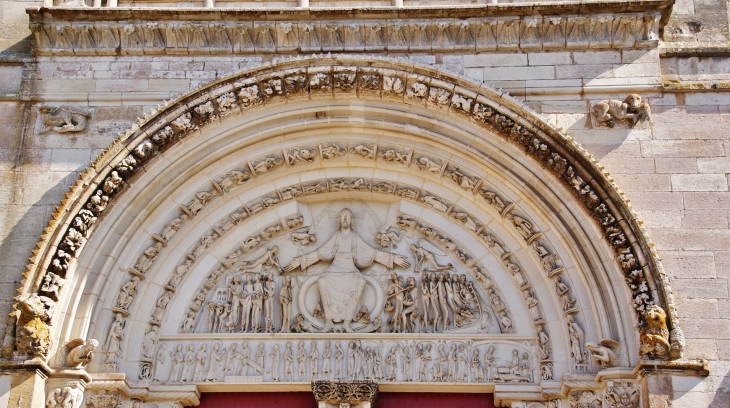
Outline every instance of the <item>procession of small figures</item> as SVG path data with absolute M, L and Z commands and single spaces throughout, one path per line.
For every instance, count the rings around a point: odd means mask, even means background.
M 513 349 L 510 358 L 504 359 L 496 356 L 497 346 L 488 344 L 476 346 L 468 342 L 381 342 L 355 340 L 347 341 L 307 341 L 299 340 L 266 344 L 260 341 L 255 349 L 249 347 L 248 342 L 234 342 L 226 349 L 221 342 L 176 344 L 173 350 L 167 350 L 168 343 L 161 343 L 156 358 L 152 380 L 159 383 L 238 382 L 280 381 L 291 382 L 306 382 L 315 380 L 366 379 L 389 382 L 448 382 L 467 383 L 498 382 L 532 382 L 534 365 L 532 353 Z

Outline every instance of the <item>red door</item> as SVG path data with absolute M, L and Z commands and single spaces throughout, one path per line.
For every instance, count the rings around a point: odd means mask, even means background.
M 311 392 L 250 392 L 246 393 L 202 393 L 200 408 L 277 408 L 281 407 L 294 408 L 316 408 L 317 404 Z M 493 394 L 479 394 L 471 393 L 467 394 L 445 393 L 381 393 L 376 408 L 494 408 Z

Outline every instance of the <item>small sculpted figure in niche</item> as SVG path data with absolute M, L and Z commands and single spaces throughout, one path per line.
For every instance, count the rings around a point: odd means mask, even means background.
M 348 379 L 356 379 L 356 367 L 355 369 L 357 363 L 356 359 L 357 359 L 356 355 L 357 351 L 356 349 L 356 345 L 354 341 L 350 341 L 348 345 L 348 354 L 347 369 Z
M 207 205 L 210 200 L 216 196 L 216 191 L 204 191 L 196 193 L 196 197 L 192 199 L 189 203 L 187 207 L 191 214 L 196 215 Z
M 402 326 L 405 332 L 416 333 L 416 318 L 418 314 L 416 298 L 417 300 L 417 287 L 415 277 L 408 277 L 406 280 L 403 302 L 403 308 L 401 315 Z
M 335 379 L 342 379 L 342 362 L 344 357 L 344 353 L 341 346 L 341 342 L 335 342 L 335 368 L 334 375 Z
M 254 275 L 253 291 L 251 294 L 251 331 L 255 333 L 260 333 L 262 324 L 261 317 L 263 299 L 264 293 L 263 289 L 263 285 L 260 280 L 261 276 L 257 274 Z
M 403 303 L 405 288 L 401 277 L 391 271 L 391 282 L 386 290 L 386 295 L 387 299 L 385 307 L 386 312 L 391 312 L 391 317 L 388 321 L 388 325 L 390 326 L 392 332 L 396 333 L 401 332 Z
M 487 349 L 484 357 L 485 369 L 486 378 L 484 379 L 489 382 L 495 379 L 494 374 L 496 374 L 494 366 L 496 362 L 500 360 L 500 358 L 494 356 L 496 350 L 495 346 L 490 345 Z
M 421 332 L 425 333 L 429 331 L 429 312 L 432 300 L 431 295 L 429 288 L 429 281 L 427 272 L 423 272 L 420 285 L 421 293 L 421 301 L 422 311 L 420 315 L 421 321 Z
M 449 350 L 448 357 L 448 365 L 447 372 L 446 376 L 448 381 L 452 382 L 456 381 L 456 373 L 458 361 L 458 354 L 457 347 L 455 343 L 451 343 Z
M 280 367 L 279 369 L 280 361 L 280 357 L 279 346 L 280 345 L 276 344 L 273 346 L 273 350 L 271 354 L 269 354 L 272 360 L 271 372 L 272 374 L 272 381 L 280 381 L 279 375 Z
M 183 333 L 191 333 L 194 331 L 195 319 L 195 313 L 191 311 L 189 311 L 187 316 L 183 322 L 182 327 Z
M 240 276 L 236 275 L 231 280 L 227 287 L 228 291 L 228 296 L 227 300 L 230 305 L 230 312 L 227 324 L 227 331 L 231 333 L 238 323 L 240 312 L 240 307 L 241 303 L 239 297 L 240 292 L 243 290 L 243 284 Z
M 291 276 L 286 276 L 284 284 L 281 288 L 279 294 L 279 302 L 281 306 L 282 310 L 282 322 L 280 332 L 283 333 L 287 333 L 291 332 L 291 316 L 292 294 L 292 289 Z
M 285 157 L 288 165 L 293 165 L 300 162 L 304 162 L 309 163 L 313 162 L 317 155 L 317 151 L 314 149 L 302 149 L 296 146 L 291 149 L 287 149 L 286 152 Z
M 185 382 L 192 381 L 193 375 L 193 366 L 196 360 L 195 345 L 192 343 L 188 345 L 188 348 L 184 358 L 184 364 L 182 373 L 180 381 Z
M 142 273 L 146 273 L 151 266 L 157 256 L 162 248 L 164 244 L 158 242 L 154 245 L 146 249 L 135 265 L 134 269 Z
M 375 157 L 376 151 L 376 145 L 372 144 L 368 145 L 362 144 L 363 145 L 358 145 L 350 149 L 350 153 L 361 156 L 365 158 L 372 159 Z
M 116 307 L 120 309 L 127 310 L 136 296 L 137 295 L 137 291 L 136 287 L 140 281 L 140 278 L 137 276 L 133 276 L 131 280 L 122 286 L 116 303 Z
M 575 363 L 579 364 L 584 362 L 583 346 L 584 342 L 584 333 L 582 329 L 575 320 L 573 314 L 567 316 L 567 322 L 569 337 L 570 339 L 571 355 Z
M 173 235 L 180 229 L 182 225 L 188 218 L 187 214 L 181 214 L 180 216 L 174 219 L 167 224 L 161 231 L 160 236 L 167 243 Z
M 293 232 L 291 235 L 292 242 L 301 244 L 303 246 L 309 245 L 316 242 L 316 236 L 313 234 L 302 232 Z
M 384 373 L 382 363 L 382 358 L 380 348 L 376 347 L 374 351 L 373 357 L 374 371 L 374 378 L 379 381 L 382 381 L 384 378 Z
M 373 355 L 371 347 L 367 346 L 365 350 L 365 358 L 364 379 L 372 379 L 374 378 Z
M 450 270 L 453 270 L 453 264 L 439 265 L 435 258 L 435 254 L 421 246 L 412 243 L 409 247 L 409 251 L 414 254 L 415 260 L 415 266 L 414 273 L 427 272 L 438 272 Z
M 403 380 L 408 382 L 412 380 L 411 378 L 412 370 L 412 358 L 410 348 L 407 343 L 400 347 L 400 351 L 402 359 L 402 366 Z
M 309 332 L 311 331 L 309 327 L 306 323 L 302 314 L 300 312 L 295 318 L 295 332 L 300 333 Z
M 58 107 L 46 106 L 40 106 L 39 110 L 42 126 L 38 133 L 40 135 L 53 131 L 59 133 L 80 132 L 86 129 L 87 123 L 91 116 L 91 113 L 72 106 L 62 106 Z
M 468 382 L 469 370 L 468 368 L 469 366 L 466 353 L 465 352 L 465 345 L 460 343 L 458 347 L 457 362 L 457 367 L 456 382 Z
M 440 342 L 437 347 L 437 360 L 432 367 L 433 381 L 445 381 L 446 371 L 443 369 L 448 362 L 448 358 L 445 350 L 445 346 L 443 342 Z
M 433 328 L 433 332 L 437 332 L 439 331 L 438 327 L 440 323 L 441 316 L 440 305 L 439 284 L 439 280 L 438 276 L 436 272 L 431 272 L 430 276 L 429 285 L 430 296 L 432 309 L 432 313 L 433 319 L 431 322 Z
M 526 351 L 522 354 L 522 358 L 520 364 L 520 376 L 524 378 L 527 381 L 532 381 L 530 373 L 531 371 L 530 366 L 529 355 Z
M 224 373 L 224 363 L 223 361 L 226 354 L 226 350 L 221 347 L 220 343 L 216 342 L 212 344 L 212 349 L 210 355 L 210 362 L 207 374 L 205 381 L 221 381 Z
M 180 382 L 180 376 L 184 363 L 183 344 L 177 344 L 175 352 L 170 352 L 170 356 L 172 360 L 172 366 L 170 374 L 167 381 L 170 382 Z
M 265 352 L 265 345 L 263 342 L 259 342 L 257 351 L 255 356 L 256 358 L 256 362 L 257 366 L 253 367 L 256 369 L 258 375 L 260 376 L 264 374 L 265 360 L 266 353 Z
M 416 349 L 416 358 L 420 360 L 418 371 L 418 382 L 428 382 L 428 367 L 429 363 L 432 359 L 431 354 L 430 344 L 428 344 L 425 349 L 423 343 L 419 343 Z
M 322 380 L 330 380 L 331 374 L 331 362 L 332 352 L 330 344 L 330 341 L 325 341 L 324 345 L 324 349 L 322 355 Z
M 245 375 L 243 376 L 249 375 L 250 350 L 247 342 L 245 340 L 242 344 L 241 357 L 241 363 L 239 371 L 241 375 Z
M 154 355 L 158 339 L 158 327 L 153 325 L 145 335 L 142 345 L 141 353 L 142 357 L 150 359 L 154 357 Z
M 310 345 L 310 352 L 309 356 L 310 362 L 310 381 L 314 381 L 319 379 L 319 367 L 318 369 L 319 352 L 317 348 L 317 343 L 313 340 Z
M 220 179 L 217 181 L 222 190 L 227 193 L 232 188 L 237 185 L 240 185 L 250 179 L 250 172 L 246 171 L 237 171 L 233 170 L 222 175 Z
M 252 305 L 252 300 L 251 296 L 253 291 L 252 275 L 248 274 L 246 276 L 246 283 L 242 289 L 239 294 L 239 302 L 241 306 L 241 310 L 242 314 L 240 332 L 247 332 L 249 324 Z
M 538 309 L 539 302 L 534 296 L 532 291 L 526 290 L 523 293 L 524 299 L 533 320 L 540 320 L 540 313 Z
M 449 286 L 449 275 L 445 273 L 439 274 L 437 288 L 438 296 L 442 319 L 443 326 L 441 332 L 446 331 L 451 325 L 451 319 L 449 310 L 448 305 L 448 299 L 447 286 Z
M 556 289 L 557 295 L 558 293 L 564 312 L 572 309 L 576 302 L 576 299 L 573 299 L 569 292 L 570 290 L 559 275 L 554 277 L 554 282 Z
M 535 233 L 533 230 L 533 224 L 525 219 L 509 212 L 506 216 L 507 219 L 512 222 L 514 226 L 523 237 L 526 240 L 530 238 Z
M 273 273 L 267 273 L 266 278 L 264 285 L 264 311 L 265 329 L 267 333 L 274 333 L 273 320 L 274 316 L 273 305 L 273 301 L 275 294 L 276 288 L 276 284 L 273 277 Z
M 400 243 L 405 232 L 402 230 L 398 232 L 394 231 L 378 232 L 375 238 L 376 242 L 383 248 L 392 248 L 396 246 L 393 242 Z
M 476 348 L 474 348 L 472 353 L 471 364 L 471 369 L 472 377 L 475 382 L 484 382 L 484 370 L 482 366 L 481 361 L 479 354 L 479 350 Z
M 153 382 L 158 383 L 163 383 L 162 374 L 165 370 L 164 369 L 166 365 L 167 357 L 167 345 L 164 343 L 160 345 L 158 353 L 157 352 L 154 368 L 153 378 Z
M 343 156 L 346 154 L 346 150 L 340 148 L 337 144 L 333 143 L 322 143 L 320 146 L 321 154 L 324 159 L 331 159 L 339 156 Z
M 545 333 L 543 325 L 539 325 L 537 329 L 537 336 L 539 348 L 541 355 L 541 359 L 546 359 L 550 357 L 549 348 L 549 336 Z
M 239 367 L 236 367 L 236 362 L 238 361 L 240 365 L 240 363 L 242 356 L 237 350 L 237 343 L 231 343 L 230 349 L 226 357 L 224 365 L 223 372 L 224 376 L 232 376 L 238 374 Z
M 294 258 L 284 269 L 285 272 L 290 272 L 299 268 L 304 269 L 320 261 L 331 262 L 323 274 L 319 276 L 318 285 L 326 322 L 323 332 L 328 332 L 332 330 L 335 322 L 343 321 L 343 327 L 346 332 L 352 332 L 351 323 L 358 311 L 365 285 L 365 281 L 360 272 L 360 268 L 365 268 L 377 262 L 392 270 L 395 266 L 407 268 L 411 265 L 404 257 L 375 249 L 366 243 L 352 228 L 352 211 L 346 208 L 339 213 L 339 228 L 321 247 L 316 250 Z
M 306 361 L 307 355 L 306 351 L 304 347 L 304 342 L 299 340 L 298 346 L 297 357 L 298 379 L 300 381 L 307 381 L 306 372 L 307 372 L 306 367 Z
M 175 289 L 181 282 L 183 277 L 188 271 L 192 264 L 192 260 L 186 259 L 183 264 L 179 265 L 176 269 L 169 281 L 167 285 Z
M 112 362 L 114 358 L 121 357 L 121 343 L 123 339 L 123 330 L 126 324 L 124 320 L 123 315 L 119 313 L 115 313 L 115 319 L 108 334 L 104 347 L 107 354 L 106 361 Z
M 284 355 L 284 360 L 285 368 L 284 366 L 285 376 L 285 381 L 294 381 L 293 359 L 294 360 L 293 356 L 292 345 L 290 341 L 286 342 L 286 347 Z
M 506 333 L 512 333 L 513 331 L 512 321 L 504 310 L 500 314 L 500 323 L 502 327 L 503 332 Z
M 396 346 L 391 346 L 389 353 L 386 356 L 386 364 L 387 368 L 386 375 L 386 381 L 395 381 L 396 377 L 397 367 Z
M 404 165 L 408 164 L 410 157 L 410 153 L 400 152 L 394 149 L 391 149 L 379 152 L 379 157 L 386 161 L 391 162 L 396 162 Z
M 205 380 L 204 375 L 205 368 L 208 357 L 208 348 L 207 344 L 203 343 L 200 348 L 195 358 L 195 365 L 193 377 L 193 382 L 200 382 Z
M 439 161 L 425 156 L 421 156 L 416 160 L 416 164 L 421 171 L 426 171 L 434 173 L 439 174 L 441 173 L 442 163 Z

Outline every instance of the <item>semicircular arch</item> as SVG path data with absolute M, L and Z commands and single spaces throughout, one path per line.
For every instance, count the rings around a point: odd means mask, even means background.
M 56 339 L 68 339 L 81 334 L 106 332 L 113 313 L 109 296 L 131 276 L 117 271 L 137 268 L 131 260 L 149 260 L 152 267 L 160 253 L 177 251 L 178 261 L 166 264 L 166 280 L 185 255 L 182 243 L 168 250 L 165 240 L 150 240 L 181 214 L 197 224 L 189 231 L 179 226 L 188 244 L 215 231 L 218 224 L 205 217 L 236 205 L 250 220 L 259 217 L 256 204 L 261 202 L 261 214 L 277 211 L 274 204 L 265 205 L 266 196 L 284 203 L 284 189 L 295 185 L 305 199 L 308 184 L 324 182 L 324 196 L 341 198 L 385 196 L 386 191 L 373 191 L 377 183 L 396 182 L 386 202 L 401 199 L 418 208 L 444 213 L 420 219 L 446 228 L 437 221 L 451 218 L 461 231 L 449 231 L 455 238 L 471 233 L 473 242 L 488 231 L 508 255 L 493 257 L 494 248 L 482 237 L 481 253 L 491 252 L 492 264 L 484 269 L 508 277 L 509 263 L 521 269 L 543 305 L 549 302 L 552 314 L 562 300 L 546 285 L 553 276 L 539 272 L 551 263 L 564 268 L 575 291 L 579 309 L 590 314 L 583 323 L 591 336 L 621 336 L 635 352 L 639 344 L 627 321 L 630 304 L 640 312 L 653 303 L 668 309 L 675 358 L 681 350 L 681 338 L 667 282 L 650 242 L 622 194 L 596 162 L 569 137 L 564 136 L 509 97 L 449 75 L 411 64 L 317 59 L 306 69 L 296 69 L 302 61 L 281 63 L 226 78 L 170 103 L 125 133 L 88 168 L 50 224 L 29 267 L 22 293 L 49 295 L 43 284 L 51 273 L 73 282 L 74 290 L 59 298 Z M 293 164 L 288 154 L 296 149 L 311 149 L 314 159 Z M 162 278 L 155 275 L 157 294 L 149 284 L 143 296 L 160 296 Z M 362 179 L 368 189 L 354 192 L 351 185 Z M 398 188 L 413 189 L 415 196 L 397 195 Z M 87 287 L 92 287 L 92 300 L 81 301 Z M 341 178 L 340 191 L 331 191 L 330 183 Z M 85 303 L 73 319 L 61 311 L 74 310 Z M 149 316 L 135 317 L 135 324 L 146 325 Z M 342 149 L 341 157 L 326 150 L 334 145 Z M 631 286 L 619 288 L 625 276 Z M 602 288 L 601 293 L 590 293 L 593 286 Z M 566 332 L 561 343 L 570 344 Z

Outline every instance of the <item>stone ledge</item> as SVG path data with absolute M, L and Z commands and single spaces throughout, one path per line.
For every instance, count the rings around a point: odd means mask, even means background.
M 686 57 L 702 57 L 725 56 L 730 56 L 730 43 L 721 43 L 663 43 L 660 47 L 660 58 Z
M 709 364 L 708 360 L 698 359 L 696 360 L 676 360 L 672 361 L 652 360 L 643 360 L 639 361 L 633 371 L 636 376 L 644 376 L 652 374 L 667 374 L 674 375 L 697 376 L 705 377 L 709 375 Z

